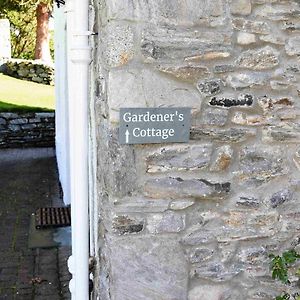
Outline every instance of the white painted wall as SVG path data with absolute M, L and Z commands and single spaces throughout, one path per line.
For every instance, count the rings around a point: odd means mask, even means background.
M 54 4 L 54 18 L 55 28 L 54 32 L 55 46 L 55 86 L 56 108 L 56 149 L 57 161 L 59 172 L 59 177 L 62 187 L 64 195 L 63 199 L 65 204 L 70 204 L 70 176 L 69 139 L 68 114 L 68 95 L 67 64 L 67 35 L 65 5 L 58 8 Z
M 10 23 L 8 19 L 0 19 L 0 58 L 11 58 L 11 51 L 10 32 Z

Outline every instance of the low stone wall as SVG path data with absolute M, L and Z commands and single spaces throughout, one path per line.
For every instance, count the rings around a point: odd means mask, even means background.
M 40 61 L 36 60 L 27 60 L 15 59 L 11 59 L 5 61 L 0 68 L 3 73 L 10 76 L 21 79 L 49 85 L 54 85 L 54 67 L 50 65 L 47 65 Z
M 22 113 L 16 113 L 4 112 L 0 114 L 0 148 L 7 148 L 30 147 L 50 147 L 55 146 L 55 113 L 42 112 Z

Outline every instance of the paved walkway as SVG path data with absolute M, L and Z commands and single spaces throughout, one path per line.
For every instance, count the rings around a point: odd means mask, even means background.
M 38 207 L 53 206 L 61 206 L 61 201 L 59 195 L 55 156 L 54 150 L 50 148 L 36 148 L 34 149 L 10 150 L 0 150 L 0 265 L 0 299 L 43 300 L 70 299 L 68 288 L 68 283 L 70 276 L 67 270 L 66 262 L 71 248 L 67 246 L 44 249 L 28 249 L 28 239 L 30 216 Z

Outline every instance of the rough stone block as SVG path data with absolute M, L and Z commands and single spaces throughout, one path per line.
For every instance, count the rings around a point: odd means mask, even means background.
M 171 171 L 193 170 L 202 169 L 208 166 L 210 160 L 212 149 L 212 144 L 202 144 L 198 145 L 194 145 L 182 146 L 175 145 L 162 148 L 158 151 L 148 156 L 146 160 L 147 164 L 147 173 L 153 173 Z
M 299 109 L 295 109 L 289 108 L 291 109 L 287 109 L 280 111 L 276 112 L 276 117 L 278 117 L 280 121 L 294 120 L 297 119 L 300 115 L 300 111 Z
M 9 119 L 14 119 L 19 117 L 20 116 L 16 113 L 11 113 L 9 112 L 3 113 L 4 112 L 0 113 L 0 116 L 8 120 Z
M 285 43 L 285 38 L 281 36 L 275 34 L 271 34 L 269 35 L 263 35 L 259 36 L 259 38 L 261 41 L 277 45 L 284 45 Z
M 169 208 L 172 210 L 182 210 L 187 208 L 193 205 L 194 205 L 195 201 L 193 200 L 175 200 L 171 202 Z
M 21 130 L 21 129 L 20 125 L 9 125 L 8 128 L 10 130 L 13 132 L 17 132 Z
M 186 62 L 195 62 L 208 61 L 220 59 L 225 59 L 231 56 L 231 52 L 224 50 L 222 51 L 204 51 L 204 53 L 198 55 L 187 57 L 184 59 Z
M 110 242 L 111 269 L 110 280 L 110 293 L 114 299 L 130 300 L 153 299 L 174 299 L 178 300 L 185 299 L 187 293 L 188 277 L 187 263 L 185 261 L 184 255 L 178 242 L 169 238 L 155 237 L 151 236 L 145 237 L 129 237 L 116 239 Z
M 114 217 L 112 224 L 113 231 L 116 233 L 120 235 L 138 233 L 144 230 L 144 222 L 143 218 L 136 217 L 125 215 L 117 215 L 119 216 Z
M 281 122 L 280 124 L 272 126 L 264 127 L 262 131 L 262 140 L 265 142 L 272 142 L 291 143 L 297 143 L 299 142 L 300 134 L 300 124 L 292 122 L 288 122 L 288 123 Z
M 235 143 L 245 141 L 249 138 L 250 138 L 256 135 L 256 130 L 252 129 L 242 128 L 230 128 L 226 129 L 212 128 L 206 128 L 199 126 L 195 126 L 191 128 L 191 139 L 194 140 L 200 140 L 207 139 L 216 141 L 221 142 L 231 142 Z
M 195 125 L 198 125 L 198 123 L 204 125 L 212 125 L 223 126 L 226 124 L 228 115 L 228 110 L 224 109 L 214 108 L 208 108 L 203 111 L 202 117 L 198 122 L 198 119 L 195 120 Z
M 235 66 L 230 64 L 224 64 L 222 65 L 218 65 L 214 66 L 214 73 L 222 73 L 233 72 L 235 70 Z
M 105 28 L 101 35 L 101 36 L 105 41 L 106 49 L 105 47 L 104 53 L 105 59 L 108 66 L 112 67 L 116 67 L 121 66 L 126 64 L 133 58 L 134 54 L 134 35 L 132 27 L 129 25 L 125 25 L 114 22 L 110 22 Z
M 43 82 L 43 78 L 41 78 L 38 76 L 33 76 L 31 80 L 34 82 L 41 83 Z
M 266 117 L 259 115 L 248 115 L 245 113 L 240 112 L 236 112 L 233 116 L 231 122 L 232 120 L 232 123 L 240 125 L 255 126 L 259 126 L 268 124 L 268 120 Z
M 297 168 L 300 170 L 300 148 L 297 148 L 293 157 L 293 160 Z
M 258 199 L 254 197 L 248 196 L 239 196 L 239 198 L 236 202 L 236 206 L 238 207 L 251 209 L 252 208 L 258 208 L 260 205 L 261 201 Z
M 282 91 L 287 90 L 292 88 L 292 85 L 289 83 L 285 81 L 275 80 L 271 80 L 270 83 L 271 89 L 277 91 Z
M 248 20 L 241 18 L 237 18 L 232 20 L 232 24 L 234 29 L 251 33 L 264 34 L 269 34 L 271 33 L 271 29 L 268 23 L 267 23 L 263 21 L 254 21 Z
M 296 16 L 298 16 L 299 12 L 299 8 L 298 3 L 294 2 L 285 2 L 287 3 L 279 4 L 268 4 L 261 7 L 257 7 L 255 14 L 258 18 L 259 17 L 266 19 L 278 21 L 279 20 L 287 20 Z
M 184 245 L 190 246 L 194 246 L 211 243 L 216 241 L 216 237 L 215 235 L 216 233 L 210 230 L 208 230 L 201 225 L 197 225 L 189 228 L 186 233 L 181 239 L 181 243 Z
M 29 123 L 37 123 L 41 122 L 41 118 L 31 118 L 27 121 L 29 121 Z
M 174 212 L 169 211 L 163 214 L 153 214 L 148 216 L 147 219 L 147 228 L 149 232 L 153 234 L 162 233 L 175 233 L 184 230 L 185 226 L 185 216 Z
M 261 230 L 263 230 L 265 228 L 270 228 L 273 226 L 279 228 L 281 227 L 279 220 L 280 215 L 275 211 L 265 212 L 261 211 L 254 214 L 252 214 L 249 216 L 247 221 L 248 225 L 259 228 Z
M 292 200 L 294 192 L 293 194 L 293 191 L 291 189 L 285 188 L 273 194 L 270 199 L 270 204 L 272 208 L 275 208 L 287 201 L 288 201 Z
M 279 219 L 279 214 L 276 212 L 252 212 L 250 215 L 249 212 L 245 210 L 244 212 L 240 211 L 230 211 L 229 215 L 223 217 L 224 226 L 223 231 L 218 234 L 217 237 L 218 242 L 223 243 L 237 241 L 254 241 L 258 239 L 265 238 L 278 234 L 282 226 L 282 223 Z
M 201 81 L 197 83 L 197 87 L 200 93 L 204 96 L 212 96 L 217 94 L 221 92 L 224 85 L 220 79 L 209 79 L 211 80 Z
M 260 70 L 271 69 L 278 65 L 279 63 L 279 52 L 273 48 L 269 46 L 256 50 L 249 50 L 245 52 L 242 53 L 237 60 L 236 63 L 240 68 L 245 68 L 255 70 Z
M 25 130 L 32 130 L 38 126 L 35 124 L 23 124 L 25 125 L 21 125 L 21 128 Z M 51 134 L 53 134 L 52 131 Z
M 199 99 L 199 93 L 191 87 L 192 88 L 187 87 L 186 84 L 179 82 L 175 80 L 171 80 L 162 75 L 157 72 L 153 72 L 147 69 L 131 68 L 127 70 L 114 70 L 109 73 L 107 92 L 109 111 L 109 117 L 111 122 L 115 123 L 119 122 L 119 107 L 150 107 L 163 106 L 186 107 L 201 107 L 201 99 Z
M 281 291 L 282 290 L 278 289 L 278 286 L 272 285 L 271 287 L 267 287 L 267 288 L 259 286 L 257 286 L 253 289 L 248 291 L 248 296 L 244 296 L 248 299 L 254 300 L 259 299 L 259 300 L 268 299 L 273 299 L 280 295 Z M 255 0 L 257 1 L 259 0 Z
M 202 286 L 193 287 L 195 288 L 191 289 L 188 295 L 188 300 L 217 300 L 222 299 L 226 290 L 225 287 L 221 286 L 209 285 L 200 285 Z
M 215 26 L 223 24 L 225 16 L 225 6 L 223 0 L 217 0 L 213 2 L 206 0 L 188 0 L 183 3 L 181 0 L 172 0 L 174 1 L 160 0 L 152 1 L 142 0 L 137 2 L 133 0 L 126 0 L 122 1 L 107 1 L 108 10 L 107 15 L 108 19 L 116 19 L 142 22 L 147 21 L 155 24 L 166 25 L 178 25 L 185 26 L 206 25 Z
M 159 60 L 168 60 L 166 61 L 181 59 L 188 57 L 200 55 L 204 52 L 211 51 L 222 51 L 231 45 L 231 37 L 232 33 L 229 31 L 217 31 L 217 32 L 208 30 L 202 31 L 189 29 L 189 30 L 162 28 L 148 28 L 143 32 L 143 36 L 141 49 L 142 53 L 148 62 Z
M 106 159 L 106 166 L 110 175 L 105 179 L 107 186 L 106 186 L 111 196 L 116 198 L 119 197 L 121 198 L 130 196 L 137 188 L 137 173 L 135 160 L 134 153 L 134 149 L 129 147 L 125 147 L 120 145 L 117 139 L 116 130 L 113 130 L 108 133 L 110 137 L 108 144 L 109 151 L 107 151 L 108 156 Z
M 282 24 L 281 29 L 286 30 L 290 32 L 298 32 L 300 29 L 300 21 L 296 19 L 289 19 L 291 20 L 283 21 Z
M 10 124 L 19 125 L 25 124 L 29 122 L 28 121 L 26 118 L 16 118 L 18 119 L 13 119 L 9 121 Z
M 190 276 L 193 278 L 199 278 L 212 281 L 213 282 L 226 282 L 232 280 L 232 279 L 243 271 L 242 266 L 237 264 L 235 265 L 231 265 L 228 267 L 226 267 L 222 264 L 218 262 L 209 262 L 211 263 L 204 264 L 200 264 L 196 266 L 191 267 Z
M 125 197 L 121 199 L 123 200 L 118 201 L 114 201 L 114 210 L 118 213 L 148 213 L 163 212 L 167 210 L 169 206 L 170 202 L 171 201 L 157 199 L 138 197 Z
M 288 39 L 286 44 L 285 45 L 285 49 L 287 54 L 291 56 L 296 55 L 300 55 L 300 37 L 298 36 L 296 36 Z
M 263 265 L 263 263 L 268 261 L 268 255 L 267 250 L 263 247 L 253 247 L 253 246 L 249 248 L 245 248 L 239 251 L 238 255 L 237 253 L 238 258 L 241 262 L 246 264 L 249 265 L 259 265 L 259 264 Z
M 184 198 L 202 199 L 213 198 L 222 198 L 227 195 L 230 191 L 230 182 L 222 183 L 212 183 L 206 180 L 202 179 L 197 179 L 185 180 L 178 178 L 166 177 L 168 178 L 155 179 L 151 179 L 146 182 L 144 189 L 147 196 L 155 198 L 177 199 Z
M 230 86 L 235 89 L 241 89 L 254 86 L 262 86 L 267 84 L 268 80 L 270 77 L 269 75 L 265 73 L 254 72 L 248 73 L 250 72 L 238 72 L 240 73 L 236 73 L 228 75 L 226 79 L 226 83 Z
M 212 246 L 211 248 L 207 247 L 196 247 L 198 248 L 193 248 L 188 251 L 188 255 L 187 256 L 190 262 L 191 263 L 193 264 L 198 263 L 202 263 L 211 260 L 216 252 L 216 251 Z
M 243 32 L 239 32 L 237 35 L 237 43 L 241 45 L 248 45 L 252 44 L 256 42 L 256 36 L 254 34 L 250 33 Z
M 205 66 L 192 65 L 176 66 L 167 66 L 161 65 L 157 68 L 162 72 L 171 75 L 180 80 L 190 82 L 196 82 L 201 78 L 207 78 L 210 73 L 209 72 L 208 68 Z
M 210 167 L 210 171 L 223 171 L 227 169 L 230 165 L 232 158 L 233 154 L 233 150 L 229 145 L 225 145 L 216 149 L 215 152 L 213 159 L 213 161 Z
M 251 182 L 258 184 L 265 182 L 282 175 L 287 174 L 288 170 L 285 159 L 284 159 L 282 150 L 278 147 L 263 147 L 253 146 L 243 148 L 240 153 L 240 171 L 238 172 L 240 175 L 240 179 L 245 180 L 250 183 Z
M 292 62 L 288 63 L 284 66 L 275 71 L 274 78 L 283 81 L 285 81 L 292 84 L 296 84 L 298 80 L 299 74 L 299 67 L 297 63 L 290 63 Z
M 232 0 L 230 3 L 230 9 L 232 14 L 237 15 L 247 15 L 251 14 L 251 8 L 252 10 L 251 1 L 249 0 Z
M 263 110 L 264 113 L 267 114 L 274 113 L 272 112 L 276 111 L 289 108 L 293 108 L 294 104 L 294 99 L 293 99 L 290 97 L 285 97 L 275 98 L 267 96 L 263 96 L 265 97 L 259 97 L 257 101 L 259 105 Z
M 39 119 L 42 118 L 55 118 L 55 114 L 50 112 L 38 112 L 40 113 L 35 113 L 35 117 Z

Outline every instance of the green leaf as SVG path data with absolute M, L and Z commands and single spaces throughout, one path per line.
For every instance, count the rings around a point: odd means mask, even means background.
M 289 300 L 290 299 L 290 295 L 285 292 L 281 295 L 276 297 L 275 300 Z
M 287 264 L 291 264 L 295 262 L 296 260 L 300 258 L 300 255 L 294 250 L 290 250 L 285 252 L 284 252 L 282 256 L 286 263 Z
M 287 266 L 285 261 L 282 257 L 278 256 L 276 256 L 272 259 L 271 263 L 272 277 L 274 279 L 278 279 L 284 283 L 287 284 L 289 283 L 288 276 L 288 271 Z

